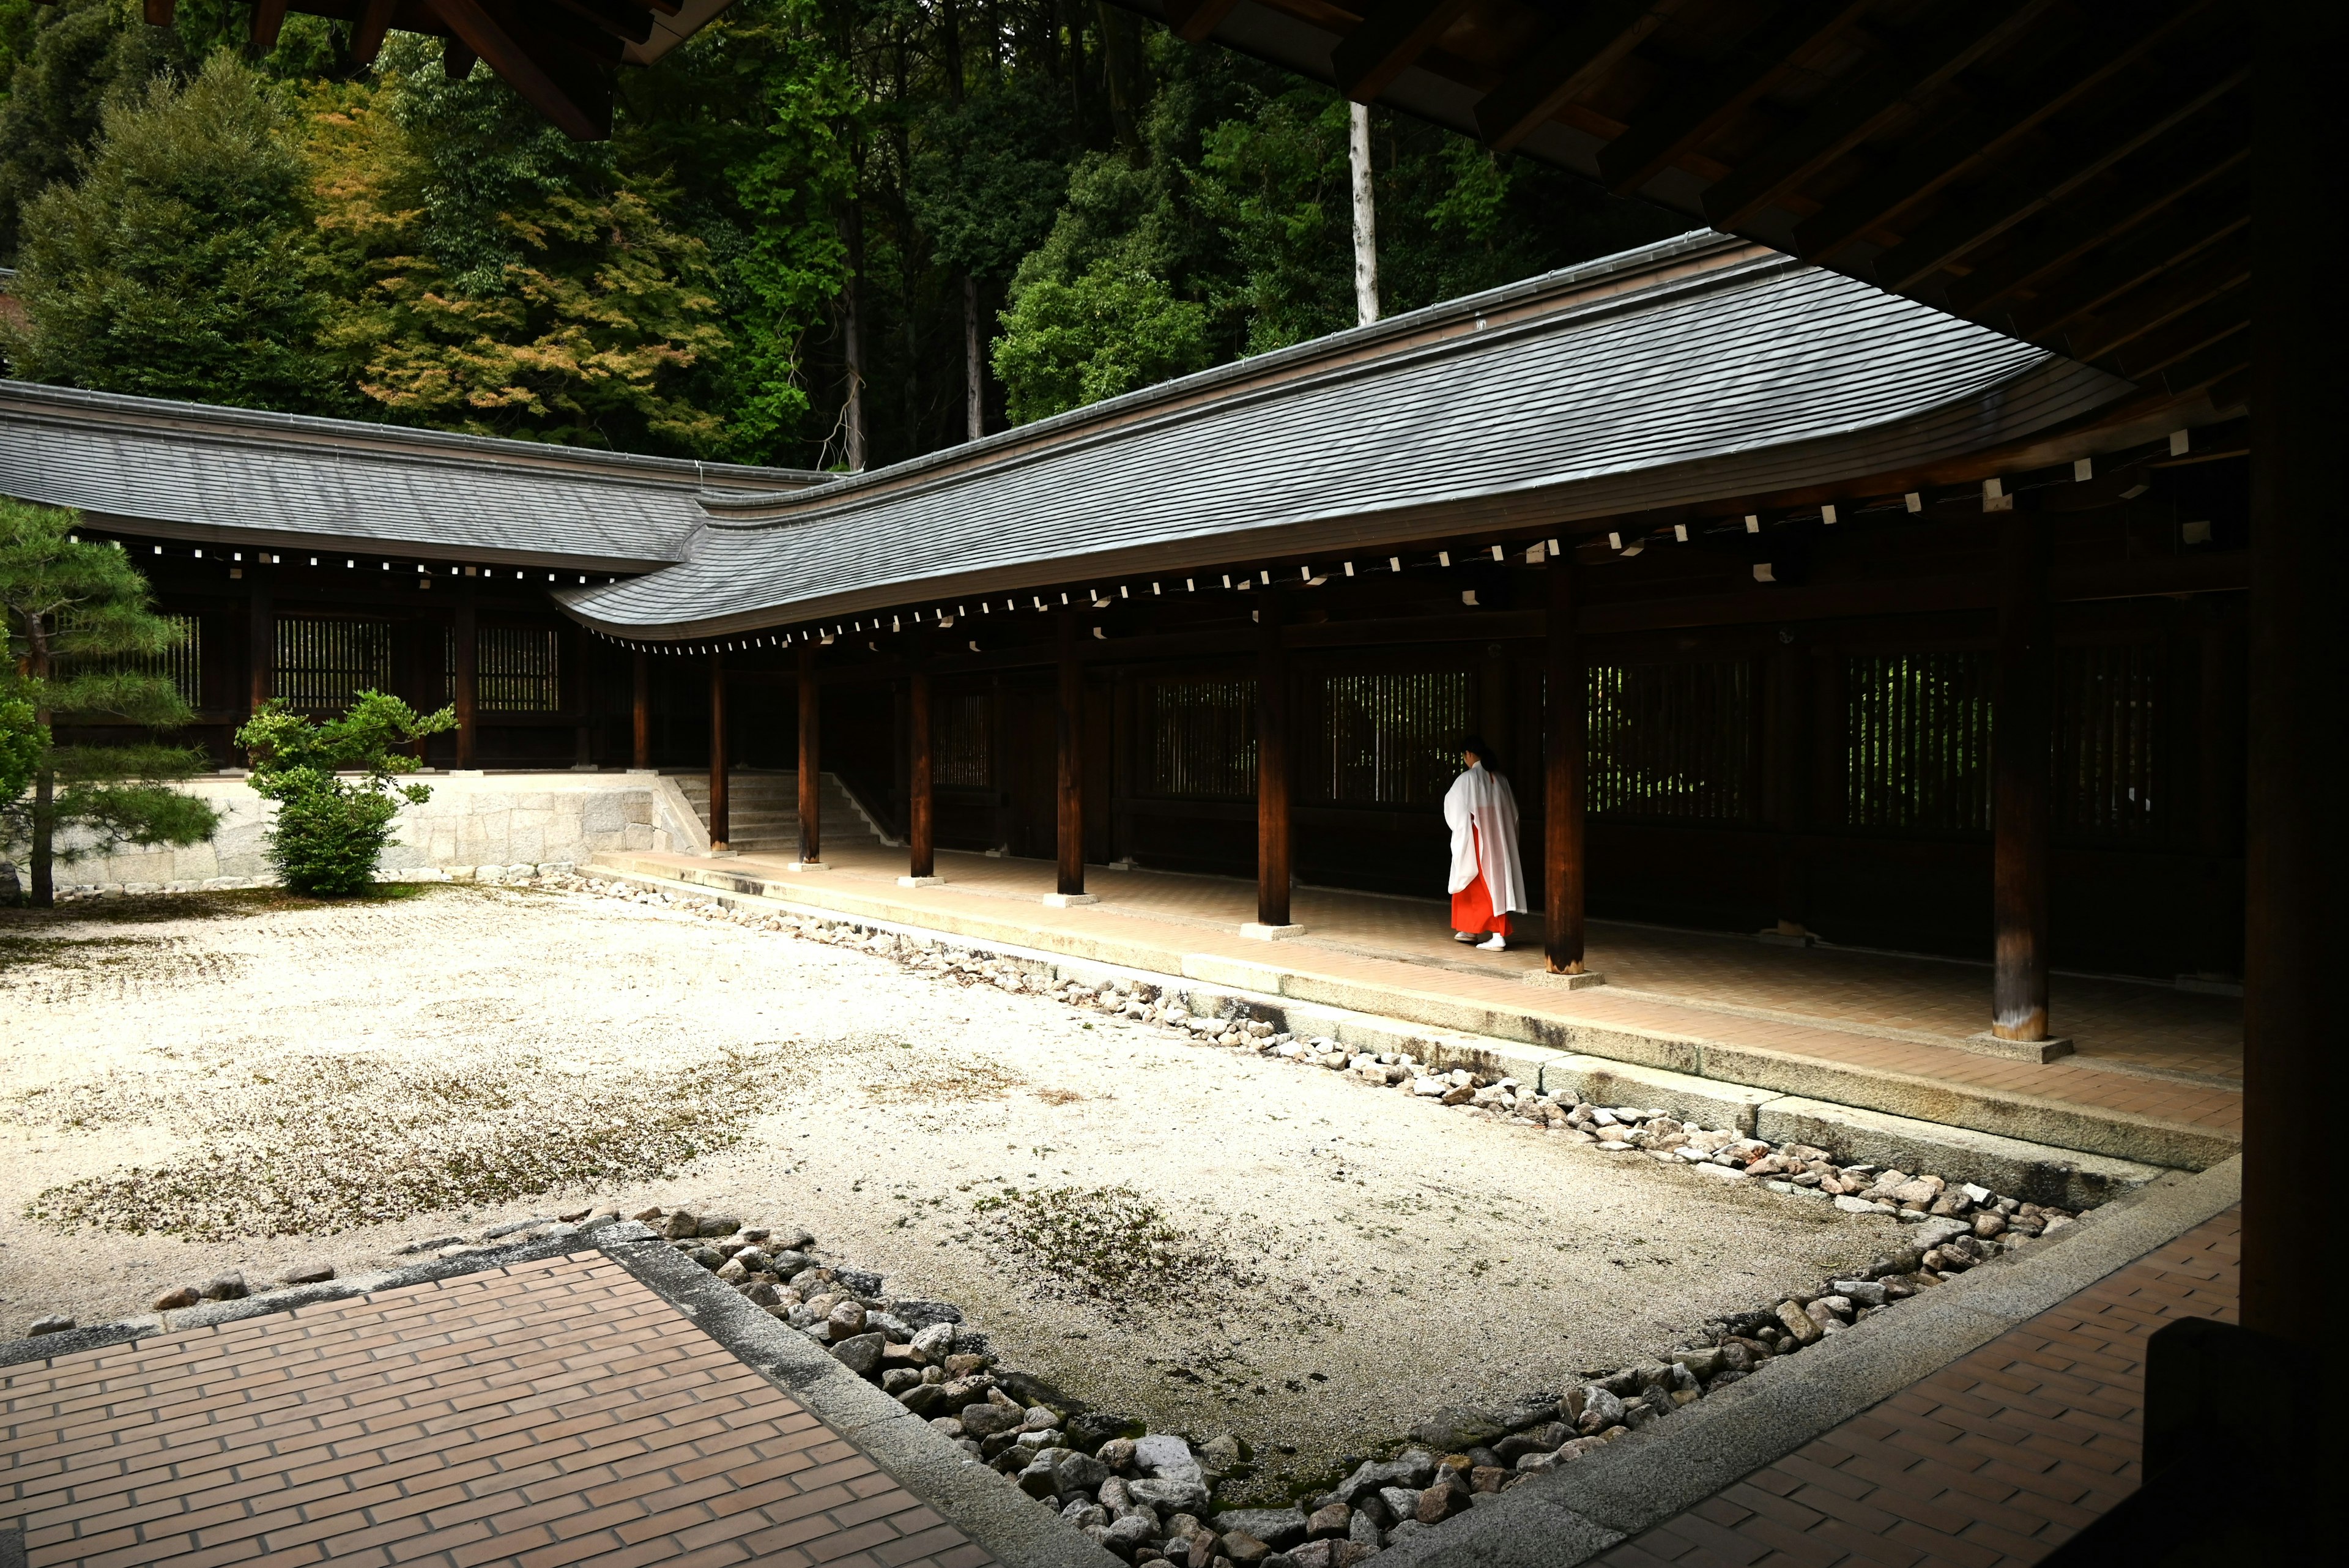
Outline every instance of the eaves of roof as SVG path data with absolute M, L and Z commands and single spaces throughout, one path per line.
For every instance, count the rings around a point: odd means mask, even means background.
M 999 446 L 988 461 L 879 473 L 812 496 L 706 498 L 710 518 L 686 563 L 635 580 L 559 594 L 575 618 L 617 637 L 656 640 L 722 635 L 1080 581 L 1169 576 L 1241 561 L 1343 556 L 1445 536 L 1537 535 L 1619 513 L 1860 478 L 2004 443 L 2075 418 L 2128 393 L 2128 383 L 1822 270 L 1749 247 L 1713 266 L 1673 272 L 1650 248 L 1612 262 L 1640 261 L 1654 280 L 1588 296 L 1551 289 L 1554 303 L 1478 332 L 1415 333 L 1400 318 L 1377 352 L 1344 353 L 1349 333 L 1291 351 L 1290 373 L 1270 378 L 1233 366 L 1204 398 L 1165 388 L 1108 416 L 1063 421 L 1054 439 Z M 1444 309 L 1484 322 L 1501 313 L 1473 299 Z

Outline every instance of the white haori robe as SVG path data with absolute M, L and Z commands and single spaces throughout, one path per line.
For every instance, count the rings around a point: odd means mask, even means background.
M 1523 868 L 1518 847 L 1518 813 L 1507 779 L 1489 771 L 1480 762 L 1465 770 L 1449 789 L 1444 803 L 1444 818 L 1452 832 L 1452 867 L 1447 892 L 1459 893 L 1480 874 L 1479 846 L 1482 849 L 1481 870 L 1494 912 L 1527 911 Z

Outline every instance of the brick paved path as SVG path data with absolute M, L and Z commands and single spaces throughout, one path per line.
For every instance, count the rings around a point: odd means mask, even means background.
M 0 1521 L 23 1522 L 30 1567 L 77 1563 L 101 1568 L 241 1563 L 605 1564 L 827 1563 L 839 1568 L 978 1568 L 991 1559 L 896 1481 L 607 1258 L 593 1253 L 541 1261 L 0 1370 Z
M 2189 1315 L 2234 1321 L 2240 1209 L 2219 1216 L 1683 1513 L 1597 1559 L 1609 1568 L 1821 1568 L 1847 1563 L 1904 1568 L 2002 1568 L 2036 1563 L 2138 1486 L 2145 1339 L 2166 1322 Z

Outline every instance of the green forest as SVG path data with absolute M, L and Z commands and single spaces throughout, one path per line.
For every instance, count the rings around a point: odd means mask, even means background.
M 831 469 L 881 465 L 969 439 L 974 413 L 989 431 L 1354 325 L 1347 104 L 1325 88 L 1086 0 L 743 0 L 649 69 L 623 71 L 612 140 L 575 143 L 542 121 L 481 65 L 452 81 L 436 40 L 395 33 L 370 67 L 349 68 L 342 24 L 293 15 L 270 54 L 248 57 L 243 0 L 182 0 L 171 28 L 147 26 L 136 0 L 0 0 L 0 266 L 14 267 L 17 324 L 0 321 L 5 374 L 44 383 L 713 460 Z M 1676 232 L 1679 221 L 1433 127 L 1380 111 L 1371 122 L 1381 310 L 1392 315 Z

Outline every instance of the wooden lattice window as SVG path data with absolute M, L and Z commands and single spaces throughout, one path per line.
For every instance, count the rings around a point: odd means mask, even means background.
M 341 711 L 364 691 L 388 691 L 392 683 L 392 626 L 385 621 L 286 617 L 275 621 L 274 693 L 291 707 L 306 711 Z
M 990 714 L 991 700 L 986 691 L 934 696 L 932 711 L 932 766 L 934 785 L 986 787 L 991 784 Z
M 1744 659 L 1590 667 L 1588 671 L 1586 806 L 1592 815 L 1741 821 L 1753 816 L 1751 679 Z
M 1254 682 L 1244 680 L 1150 680 L 1141 684 L 1137 714 L 1142 738 L 1143 790 L 1153 795 L 1216 799 L 1251 798 L 1256 789 L 1257 749 Z
M 481 626 L 475 633 L 475 707 L 481 712 L 560 712 L 562 709 L 560 670 L 561 633 L 554 628 Z M 455 695 L 456 642 L 453 627 L 444 636 L 445 691 L 452 702 Z
M 1931 832 L 1987 832 L 1990 826 L 1992 659 L 1982 650 L 1855 655 L 1847 663 L 1846 819 L 1852 827 Z
M 1460 771 L 1458 742 L 1470 727 L 1471 681 L 1465 671 L 1330 675 L 1319 685 L 1315 746 L 1308 779 L 1320 798 L 1332 804 L 1390 806 L 1424 805 L 1438 803 Z
M 2057 829 L 2085 837 L 2139 839 L 2156 836 L 2159 830 L 2162 649 L 2158 642 L 2129 643 L 2060 649 L 2055 747 L 2057 785 L 2054 814 Z
M 172 628 L 172 638 L 160 649 L 151 653 L 130 653 L 109 655 L 83 661 L 91 671 L 127 671 L 167 680 L 191 710 L 202 706 L 202 618 L 195 614 L 159 614 L 156 618 Z M 69 630 L 73 623 L 70 614 L 56 617 L 55 632 Z

